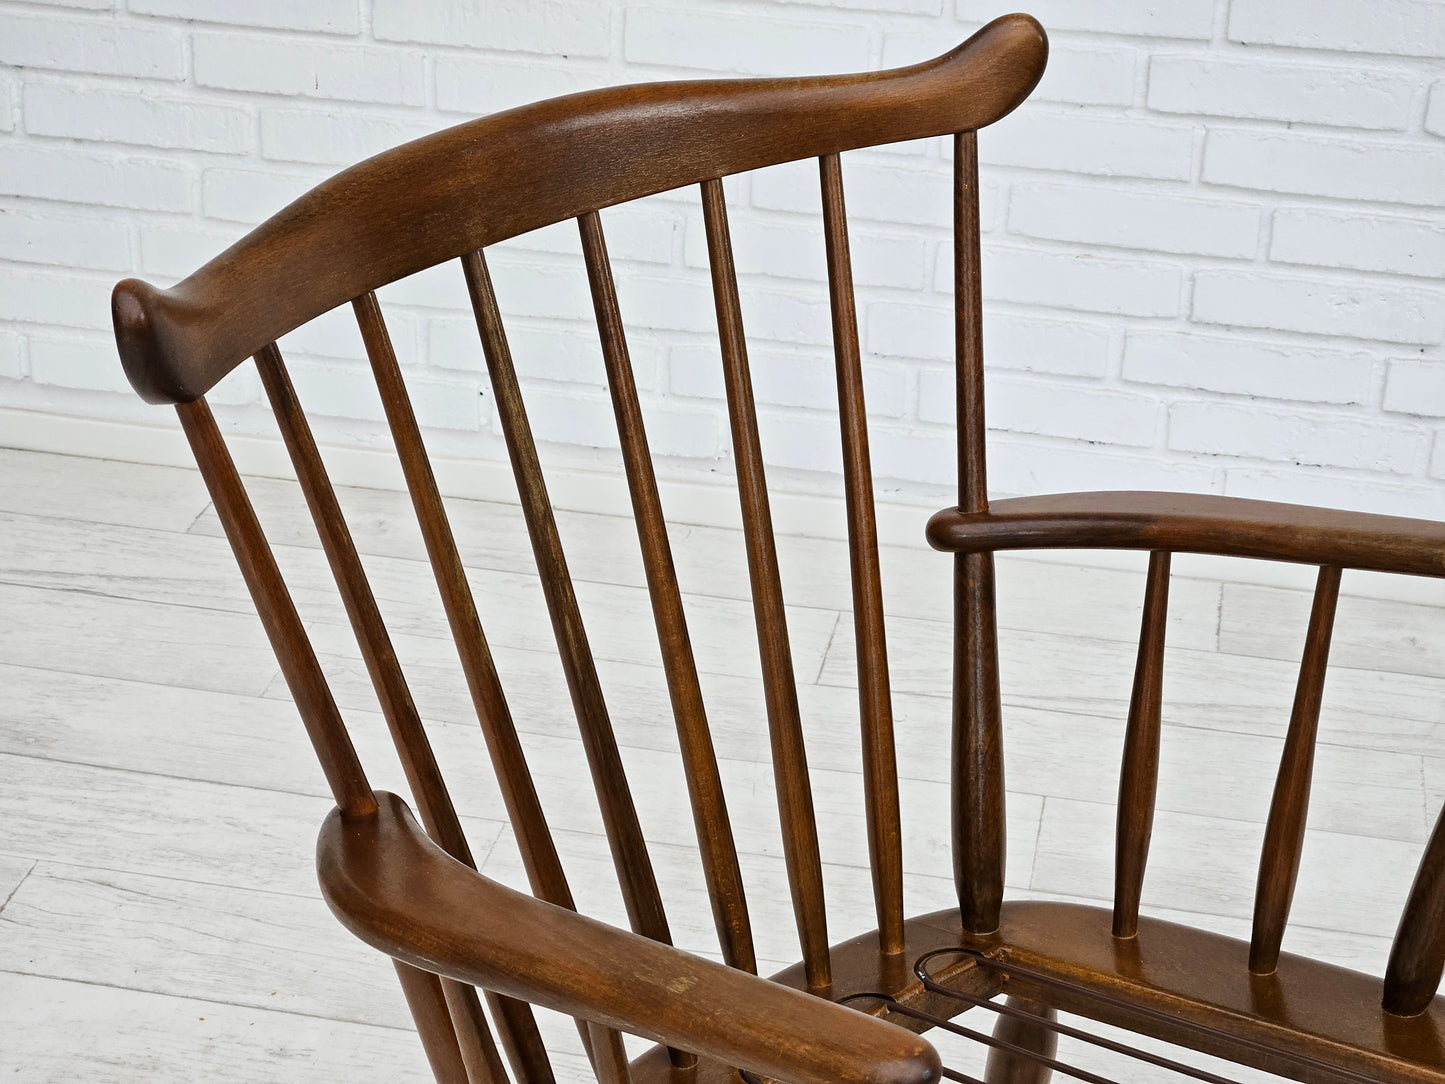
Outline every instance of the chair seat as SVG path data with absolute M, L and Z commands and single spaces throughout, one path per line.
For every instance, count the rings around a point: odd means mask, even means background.
M 1135 939 L 1114 938 L 1108 909 L 1053 901 L 1011 901 L 1004 903 L 1001 927 L 993 936 L 971 936 L 962 930 L 955 909 L 909 919 L 905 954 L 880 958 L 873 932 L 834 947 L 833 958 L 837 979 L 829 995 L 840 1001 L 871 992 L 886 993 L 908 1007 L 951 1018 L 967 1005 L 929 991 L 913 971 L 922 956 L 939 953 L 928 969 L 949 988 L 985 998 L 1003 991 L 1125 1029 L 1149 1031 L 1178 1045 L 1228 1059 L 1243 1060 L 1285 1077 L 1314 1082 L 1445 1082 L 1445 1058 L 1445 997 L 1437 997 L 1420 1016 L 1401 1019 L 1381 1009 L 1381 979 L 1283 952 L 1276 973 L 1258 977 L 1248 971 L 1249 944 L 1230 937 L 1143 916 Z M 662 1049 L 646 1053 L 633 1064 L 634 1084 L 681 1084 Z M 699 1084 L 738 1078 L 719 1063 L 701 1063 L 687 1080 Z M 787 985 L 803 986 L 802 966 L 794 966 L 774 977 Z M 895 1012 L 891 1019 L 916 1031 L 921 1025 Z M 883 1002 L 861 1003 L 869 1011 L 886 1016 Z M 994 964 L 981 967 L 975 952 Z

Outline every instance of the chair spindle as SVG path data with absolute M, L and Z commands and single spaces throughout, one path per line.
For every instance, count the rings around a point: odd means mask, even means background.
M 509 1080 L 481 1007 L 475 987 L 452 979 L 441 978 L 441 986 L 458 1039 L 459 1049 L 471 1084 L 509 1084 Z M 545 1075 L 532 1076 L 533 1065 L 525 1061 L 519 1061 L 515 1050 L 509 1049 L 521 1080 L 539 1084 L 544 1081 L 550 1084 L 554 1080 L 544 1049 L 540 1066 L 545 1068 Z M 525 1011 L 531 1034 L 536 1034 L 536 1026 L 529 1007 L 523 1002 L 507 999 L 509 1005 Z M 489 1001 L 495 1012 L 500 1012 L 498 995 L 489 994 Z M 505 1037 L 510 1033 L 511 1020 L 504 1020 L 500 1029 Z
M 837 378 L 859 688 L 867 825 L 876 913 L 882 950 L 890 954 L 904 950 L 903 879 L 899 792 L 869 442 L 840 155 L 832 154 L 820 158 L 823 216 Z
M 1138 652 L 1123 751 L 1116 830 L 1116 856 L 1113 936 L 1130 939 L 1137 934 L 1140 900 L 1152 829 L 1157 788 L 1160 742 L 1163 672 L 1171 554 L 1166 551 L 1152 551 L 1149 559 Z
M 728 965 L 756 973 L 756 958 L 741 872 L 682 602 L 600 218 L 595 210 L 577 218 L 649 592 L 711 904 L 723 954 Z
M 632 930 L 668 944 L 671 940 L 658 889 L 607 710 L 560 541 L 485 260 L 479 249 L 461 258 L 473 308 L 545 598 L 593 780 Z
M 438 1084 L 470 1084 L 439 976 L 393 959 L 394 966 L 407 1004 L 417 1028 L 429 1065 Z
M 309 640 L 221 434 L 204 398 L 175 406 L 178 415 L 224 529 L 338 807 L 343 814 L 358 816 L 375 812 L 378 806 Z
M 703 210 L 744 531 L 787 870 L 807 981 L 815 989 L 830 985 L 831 975 L 820 853 L 766 483 L 722 183 L 716 178 L 701 183 Z
M 1319 715 L 1341 577 L 1339 566 L 1322 566 L 1319 571 L 1290 721 L 1267 822 L 1257 883 L 1249 961 L 1250 972 L 1268 975 L 1276 970 L 1281 943 L 1296 884 L 1305 831 Z
M 1441 812 L 1424 851 L 1393 942 L 1385 974 L 1383 1004 L 1386 1011 L 1399 1016 L 1415 1016 L 1427 1010 L 1438 989 L 1445 966 L 1445 811 Z
M 255 356 L 256 365 L 358 642 L 363 657 L 424 824 L 429 834 L 453 857 L 469 866 L 474 864 L 464 833 L 417 711 L 318 448 L 276 345 L 271 343 Z
M 953 756 L 953 842 L 955 878 L 963 924 L 972 933 L 988 933 L 998 928 L 1002 901 L 1005 858 L 1005 806 L 993 556 L 989 552 L 955 556 L 955 610 Z M 976 131 L 955 134 L 953 191 L 955 335 L 958 408 L 959 508 L 965 512 L 987 511 L 983 374 L 981 264 Z
M 575 908 L 477 613 L 473 597 L 375 295 L 368 293 L 352 303 L 379 389 L 390 428 L 463 669 L 533 892 L 540 898 L 567 908 Z

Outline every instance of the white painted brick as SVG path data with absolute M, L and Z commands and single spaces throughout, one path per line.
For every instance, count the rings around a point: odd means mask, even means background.
M 117 0 L 40 0 L 41 3 L 51 6 L 90 10 L 96 11 L 113 10 L 117 5 Z
M 1109 351 L 1108 329 L 1080 323 L 1001 313 L 989 313 L 984 319 L 984 354 L 988 368 L 1102 378 L 1107 370 Z M 879 301 L 868 307 L 865 340 L 868 353 L 951 362 L 954 356 L 954 316 L 951 308 L 917 305 L 901 302 Z
M 489 259 L 489 268 L 501 311 L 507 317 L 541 318 L 591 322 L 595 320 L 585 274 L 578 261 L 567 264 L 545 264 L 512 259 L 502 259 L 499 255 Z M 630 324 L 633 319 L 625 299 L 629 296 L 626 286 L 636 280 L 628 277 L 617 282 L 619 301 L 624 321 Z M 461 282 L 460 266 L 450 269 Z
M 1128 446 L 1147 447 L 1155 443 L 1163 413 L 1162 405 L 1157 399 L 1135 393 L 997 374 L 985 382 L 985 418 L 992 429 Z M 920 374 L 919 397 L 919 420 L 951 425 L 955 419 L 955 380 L 953 371 L 932 369 Z
M 937 227 L 948 227 L 952 213 L 952 172 L 935 164 L 913 168 L 888 166 L 845 158 L 843 164 L 844 197 L 850 223 L 865 221 Z M 818 166 L 809 159 L 760 170 L 752 175 L 751 204 L 757 208 L 806 214 L 821 230 L 821 196 Z M 980 185 L 980 218 L 986 225 L 996 217 L 997 184 L 988 179 Z
M 1128 381 L 1235 394 L 1352 405 L 1366 403 L 1371 391 L 1373 359 L 1370 354 L 1318 347 L 1290 345 L 1202 335 L 1190 332 L 1135 329 L 1127 334 L 1122 373 Z
M 483 5 L 445 0 L 435 3 L 419 4 L 408 0 L 373 0 L 373 35 L 380 40 L 408 41 L 566 56 L 607 56 L 611 41 L 610 5 L 582 3 L 536 3 L 529 0 L 499 0 Z
M 841 441 L 837 417 L 815 414 L 798 414 L 759 410 L 760 441 L 765 461 L 782 468 L 842 475 Z
M 264 109 L 261 114 L 261 147 L 263 157 L 273 160 L 314 164 L 349 165 L 437 130 L 436 124 L 312 109 Z
M 1436 0 L 1369 0 L 1368 4 L 1354 0 L 1232 0 L 1227 33 L 1230 39 L 1248 44 L 1268 44 L 1353 52 L 1367 52 L 1445 58 L 1445 7 Z
M 1396 424 L 1357 419 L 1341 414 L 1308 414 L 1302 411 L 1214 402 L 1183 402 L 1174 404 L 1169 411 L 1169 448 L 1181 450 L 1298 463 L 1405 474 L 1418 471 L 1427 454 L 1428 438 L 1424 431 L 1410 431 Z
M 535 438 L 540 441 L 585 445 L 593 447 L 615 448 L 619 445 L 611 403 L 605 395 L 537 387 L 526 390 L 525 396 L 528 415 Z M 715 411 L 685 405 L 645 402 L 642 407 L 650 445 L 654 454 L 704 458 L 715 457 L 721 448 L 721 425 Z
M 831 308 L 825 291 L 821 288 L 812 292 L 767 288 L 754 285 L 741 289 L 740 298 L 744 326 L 750 338 L 801 344 L 827 343 L 831 341 Z M 708 330 L 715 330 L 715 322 Z
M 183 212 L 191 209 L 192 174 L 189 165 L 128 155 L 122 158 L 67 149 L 38 148 L 32 145 L 11 145 L 0 156 L 0 194 L 147 210 Z
M 1382 406 L 1388 411 L 1420 416 L 1445 417 L 1445 359 L 1394 359 L 1389 365 Z
M 994 313 L 984 319 L 984 355 L 988 367 L 1026 372 L 1100 378 L 1106 374 L 1109 358 L 1109 334 L 1106 327 L 1049 319 Z
M 25 375 L 24 356 L 24 339 L 18 333 L 0 329 L 0 377 L 20 380 Z
M 1317 137 L 1256 131 L 1212 130 L 1206 140 L 1203 173 L 1205 182 L 1248 188 L 1355 199 L 1437 206 L 1445 200 L 1445 147 Z
M 248 169 L 214 168 L 205 171 L 202 178 L 202 207 L 207 217 L 251 224 L 258 223 L 271 216 L 314 186 L 320 178 L 313 174 L 284 174 L 279 172 Z
M 421 105 L 425 100 L 423 53 L 415 50 L 287 39 L 278 35 L 254 36 L 232 33 L 196 32 L 192 41 L 195 81 L 202 86 L 264 94 L 337 99 L 388 104 Z
M 1230 468 L 1225 473 L 1224 492 L 1228 495 L 1253 499 L 1307 504 L 1390 515 L 1439 518 L 1445 514 L 1445 494 L 1422 485 L 1407 486 L 1385 483 L 1378 475 L 1363 478 L 1333 476 L 1319 469 L 1292 469 Z
M 435 58 L 436 105 L 439 109 L 476 115 L 486 114 L 548 98 L 606 86 L 610 81 L 606 68 L 584 66 L 574 63 L 550 63 L 534 59 L 523 60 L 442 55 Z
M 957 480 L 957 448 L 953 435 L 936 427 L 902 426 L 879 424 L 870 428 L 870 459 L 877 479 L 892 479 L 940 485 L 954 485 Z
M 1430 477 L 1437 479 L 1445 479 L 1445 431 L 1436 431 L 1435 440 L 1429 470 Z
M 1196 492 L 1214 490 L 1217 471 L 1211 465 L 1188 461 L 1122 454 L 1097 445 L 1080 442 L 1033 443 L 1020 439 L 990 435 L 990 493 L 1015 495 L 1100 490 L 1139 489 Z
M 1145 259 L 1115 259 L 1086 254 L 1069 254 L 1017 248 L 989 248 L 983 256 L 983 291 L 985 299 L 1042 305 L 1057 308 L 1126 315 L 1159 317 L 1174 316 L 1179 312 L 1182 271 L 1177 265 Z M 937 282 L 947 282 L 951 256 L 943 252 Z
M 126 271 L 131 265 L 128 231 L 123 222 L 95 214 L 80 216 L 43 205 L 32 208 L 20 209 L 0 206 L 0 259 L 99 270 Z
M 1320 280 L 1233 270 L 1204 270 L 1196 275 L 1192 315 L 1197 322 L 1337 335 L 1399 343 L 1434 344 L 1445 340 L 1445 292 L 1355 280 Z
M 703 13 L 693 9 L 637 8 L 628 8 L 625 19 L 624 56 L 628 62 L 756 75 L 791 75 L 863 71 L 869 65 L 870 35 L 864 26 L 787 20 L 768 16 L 765 33 L 759 33 L 758 16 Z
M 232 154 L 248 153 L 254 145 L 254 120 L 248 108 L 140 93 L 48 84 L 30 84 L 24 90 L 24 124 L 31 134 Z
M 1437 83 L 1431 90 L 1425 124 L 1427 130 L 1437 135 L 1445 136 L 1445 83 Z
M 377 292 L 384 309 L 394 305 L 417 306 L 427 308 L 453 310 L 470 314 L 470 303 L 461 269 L 456 261 L 450 261 L 381 287 Z
M 0 132 L 10 132 L 14 130 L 16 105 L 19 99 L 17 90 L 14 83 L 8 79 L 0 77 Z
M 249 26 L 353 35 L 360 33 L 361 25 L 357 0 L 306 0 L 305 4 L 290 0 L 248 0 L 243 5 L 231 0 L 128 0 L 127 6 L 130 11 L 145 14 Z
M 0 13 L 0 65 L 114 75 L 178 80 L 184 77 L 183 35 L 177 29 L 53 14 Z
M 226 230 L 207 228 L 189 222 L 182 225 L 164 225 L 142 224 L 139 231 L 141 269 L 146 273 L 172 279 L 183 278 L 222 252 L 242 236 L 244 228 L 238 224 Z
M 612 261 L 625 260 L 668 265 L 672 259 L 675 237 L 682 231 L 683 218 L 670 206 L 629 203 L 600 211 L 608 255 Z M 580 236 L 576 222 L 570 219 L 519 235 L 497 245 L 496 251 L 525 251 L 551 253 L 580 257 Z
M 115 351 L 114 341 L 103 337 L 88 338 L 37 333 L 32 333 L 29 338 L 30 376 L 36 383 L 64 387 L 134 394 Z
M 1038 183 L 1013 185 L 1007 218 L 1010 232 L 1032 237 L 1176 253 L 1188 253 L 1232 257 L 1251 257 L 1258 247 L 1260 212 L 1249 205 L 1113 188 Z
M 1051 32 L 1066 30 L 1094 31 L 1104 33 L 1206 40 L 1212 36 L 1215 5 L 1212 0 L 1090 0 L 1086 4 L 1075 0 L 1032 0 L 1022 7 L 1033 15 Z M 960 19 L 980 20 L 1018 9 L 1006 1 L 981 7 L 975 0 L 957 0 L 957 14 Z
M 979 135 L 980 162 L 992 166 L 1012 166 L 1108 176 L 1122 176 L 1186 181 L 1192 174 L 1194 136 L 1191 125 L 1150 122 L 1134 117 L 1122 119 L 1025 109 Z
M 90 329 L 111 330 L 110 291 L 112 283 L 108 278 L 88 278 L 37 271 L 34 267 L 13 268 L 0 265 L 0 321 L 51 324 Z
M 716 336 L 716 311 L 710 284 L 703 280 L 676 276 L 665 278 L 630 274 L 617 281 L 620 311 L 627 327 L 695 332 Z M 749 298 L 743 297 L 744 324 L 749 335 L 756 334 L 749 319 L 750 311 Z M 589 299 L 585 303 L 587 321 L 594 321 Z
M 284 356 L 302 355 L 312 358 L 352 360 L 364 366 L 367 358 L 354 313 L 349 305 L 342 305 L 284 335 L 278 343 Z M 394 348 L 401 363 L 407 365 L 419 354 L 419 320 L 414 314 L 388 307 L 384 311 L 384 319 Z
M 737 271 L 743 275 L 767 275 L 827 282 L 826 256 L 821 221 L 808 225 L 734 217 L 729 224 Z M 849 242 L 855 286 L 888 286 L 907 289 L 921 289 L 927 269 L 927 252 L 924 240 L 850 227 Z M 687 233 L 685 259 L 693 267 L 708 267 L 706 235 L 700 223 Z
M 938 15 L 943 11 L 944 0 L 776 0 L 777 3 L 787 5 L 802 5 L 829 8 L 856 9 L 870 13 L 889 12 L 923 15 Z
M 834 359 L 764 346 L 748 352 L 755 399 L 763 404 L 837 412 L 838 405 L 836 369 Z M 719 348 L 714 343 L 673 346 L 669 353 L 669 391 L 679 395 L 725 401 Z M 908 383 L 906 371 L 897 366 L 863 365 L 865 399 L 870 415 L 901 417 L 908 409 Z
M 384 422 L 380 398 L 369 370 L 363 366 L 321 362 L 293 358 L 288 360 L 288 368 L 299 399 L 308 405 L 309 411 L 317 415 Z M 449 380 L 408 372 L 405 380 L 418 420 L 423 427 L 473 431 L 480 429 L 485 408 L 481 383 L 474 374 L 449 374 Z
M 1140 51 L 1125 47 L 1111 47 L 1100 43 L 1081 48 L 1051 42 L 1047 66 L 1040 82 L 1030 97 L 1031 101 L 1061 102 L 1070 104 L 1127 105 L 1133 103 L 1135 91 L 1135 72 Z M 885 34 L 881 65 L 886 68 L 910 65 L 941 55 L 958 44 L 958 39 L 946 37 L 941 30 L 907 31 L 889 29 Z
M 1406 127 L 1418 81 L 1411 73 L 1354 67 L 1264 63 L 1256 58 L 1237 62 L 1193 56 L 1155 56 L 1150 64 L 1148 107 L 1170 113 L 1201 114 L 1371 129 L 1398 129 Z
M 606 378 L 597 332 L 591 328 L 577 328 L 508 321 L 507 335 L 516 370 L 523 378 L 548 380 L 569 385 L 604 386 Z M 485 362 L 474 318 L 434 316 L 429 321 L 429 359 L 433 366 L 469 371 L 485 371 Z M 630 335 L 628 346 L 635 383 L 643 390 L 655 386 L 660 352 L 653 343 Z
M 1445 224 L 1432 220 L 1348 214 L 1308 210 L 1281 210 L 1275 214 L 1269 256 L 1272 261 L 1436 277 L 1445 276 Z

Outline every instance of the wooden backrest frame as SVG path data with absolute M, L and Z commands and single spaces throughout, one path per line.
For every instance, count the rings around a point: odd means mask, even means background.
M 132 278 L 116 286 L 112 311 L 122 360 L 132 385 L 150 403 L 194 401 L 243 360 L 316 316 L 403 277 L 521 233 L 645 195 L 778 163 L 874 145 L 976 129 L 1002 118 L 1025 99 L 1043 73 L 1047 38 L 1032 17 L 1011 14 L 992 22 L 956 49 L 930 62 L 879 73 L 792 79 L 667 82 L 590 91 L 517 108 L 418 139 L 345 170 L 306 194 L 192 275 L 166 291 Z

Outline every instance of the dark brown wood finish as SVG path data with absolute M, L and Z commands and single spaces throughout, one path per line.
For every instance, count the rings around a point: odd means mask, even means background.
M 338 807 L 346 813 L 362 814 L 376 808 L 369 783 L 272 553 L 221 434 L 204 399 L 176 407 L 179 419 L 250 593 Z
M 318 863 L 325 899 L 350 930 L 392 956 L 436 1078 L 446 1084 L 501 1084 L 507 1077 L 487 1016 L 519 1084 L 553 1084 L 529 1001 L 575 1016 L 603 1084 L 736 1084 L 736 1067 L 798 1084 L 934 1084 L 941 1070 L 933 1047 L 912 1033 L 963 1006 L 912 971 L 923 953 L 951 950 L 932 976 L 976 997 L 1004 994 L 1035 1016 L 1006 1018 L 998 1033 L 1019 1047 L 1046 1048 L 1052 1012 L 1074 1012 L 1305 1081 L 1445 1082 L 1445 1002 L 1435 996 L 1445 961 L 1445 817 L 1427 844 L 1382 983 L 1279 951 L 1304 832 L 1314 739 L 1341 568 L 1445 576 L 1445 525 L 1220 497 L 1141 493 L 1063 494 L 987 500 L 977 130 L 1014 109 L 1038 80 L 1048 47 L 1033 19 L 1008 15 L 937 61 L 872 75 L 662 84 L 597 91 L 512 110 L 398 148 L 332 178 L 169 291 L 128 279 L 112 295 L 118 348 L 136 390 L 177 410 L 338 805 L 319 839 Z M 959 503 L 930 520 L 928 541 L 953 555 L 955 607 L 952 825 L 958 909 L 904 917 L 899 799 L 870 457 L 840 151 L 939 134 L 952 137 Z M 803 958 L 770 981 L 757 978 L 753 932 L 598 211 L 617 202 L 700 183 L 790 891 Z M 870 857 L 879 928 L 829 947 L 818 840 L 722 181 L 733 172 L 809 157 L 819 160 L 843 451 Z M 567 217 L 577 220 L 709 895 L 727 967 L 674 949 L 575 597 L 481 248 Z M 1322 569 L 1262 857 L 1253 945 L 1138 916 L 1157 780 L 1170 553 L 1195 552 L 1310 563 Z M 374 292 L 380 285 L 454 258 L 463 265 L 537 564 L 633 930 L 619 930 L 575 913 Z M 1004 783 L 993 552 L 1066 546 L 1149 550 L 1151 554 L 1121 777 L 1115 909 L 1004 900 Z M 533 896 L 508 890 L 478 873 L 275 338 L 344 302 L 352 303 Z M 371 791 L 203 394 L 253 353 L 406 772 L 426 833 L 398 797 Z M 1045 1078 L 1017 1051 L 991 1060 L 989 1082 Z M 668 1044 L 629 1064 L 617 1028 Z
M 838 154 L 820 158 L 824 229 L 836 364 L 858 676 L 867 825 L 876 914 L 882 952 L 902 951 L 904 922 L 902 848 L 898 784 L 871 464 L 841 166 Z
M 996 928 L 1003 892 L 1005 857 L 1005 812 L 1001 706 L 998 673 L 993 554 L 980 552 L 957 555 L 954 568 L 953 809 L 952 834 L 955 882 L 966 929 L 984 934 Z M 973 513 L 988 513 L 983 378 L 981 265 L 979 227 L 977 133 L 969 130 L 954 137 L 953 236 L 959 507 Z
M 321 184 L 169 291 L 130 278 L 115 288 L 113 311 L 122 360 L 137 391 L 150 402 L 186 402 L 203 394 L 236 365 L 297 326 L 380 286 L 518 234 L 642 196 L 772 164 L 861 147 L 981 127 L 1009 113 L 1028 95 L 1042 74 L 1047 52 L 1046 35 L 1032 17 L 1015 15 L 995 20 L 950 53 L 931 61 L 889 72 L 807 78 L 657 83 L 592 91 L 528 105 L 436 133 L 370 159 Z
M 756 974 L 757 967 L 742 878 L 691 645 L 618 303 L 599 216 L 594 211 L 578 218 L 582 244 L 649 591 L 712 908 L 724 959 L 731 965 Z
M 831 982 L 820 853 L 778 565 L 729 232 L 722 181 L 714 179 L 701 183 L 703 208 L 744 531 L 756 623 L 786 863 L 798 933 L 811 986 L 822 990 Z
M 989 1052 L 986 1068 L 987 1084 L 1047 1084 L 1053 1074 L 1049 1068 L 1032 1059 L 1025 1059 L 1011 1054 L 1005 1049 L 995 1048 Z M 1054 1058 L 1057 1052 L 1059 1034 L 1018 1017 L 1006 1015 L 1000 1017 L 993 1033 L 994 1037 L 1046 1058 Z M 1006 1004 L 1045 1021 L 1054 1021 L 1057 1017 L 1055 1010 L 1045 1003 L 1024 998 L 1009 997 Z
M 1445 967 L 1445 810 L 1441 811 L 1422 857 L 1393 942 L 1385 976 L 1383 1004 L 1386 1011 L 1407 1017 L 1415 1017 L 1440 1004 L 1437 994 Z
M 482 628 L 473 597 L 375 295 L 367 293 L 353 304 L 436 580 L 510 820 L 516 835 L 529 882 L 538 896 L 560 906 L 571 907 L 573 902 Z
M 1291 716 L 1266 827 L 1256 891 L 1249 968 L 1256 974 L 1270 974 L 1277 966 L 1283 934 L 1295 888 L 1303 845 L 1312 775 L 1316 737 L 1341 576 L 1340 568 L 1328 565 L 1319 571 Z
M 1137 933 L 1140 900 L 1152 828 L 1158 774 L 1164 654 L 1171 556 L 1162 550 L 1151 553 L 1147 575 L 1140 640 L 1124 743 L 1116 827 L 1115 891 L 1113 932 L 1116 937 L 1129 938 Z
M 635 932 L 671 944 L 666 917 L 608 713 L 560 540 L 485 260 L 479 250 L 463 257 L 462 264 L 539 574 L 562 664 L 595 787 L 630 923 Z

